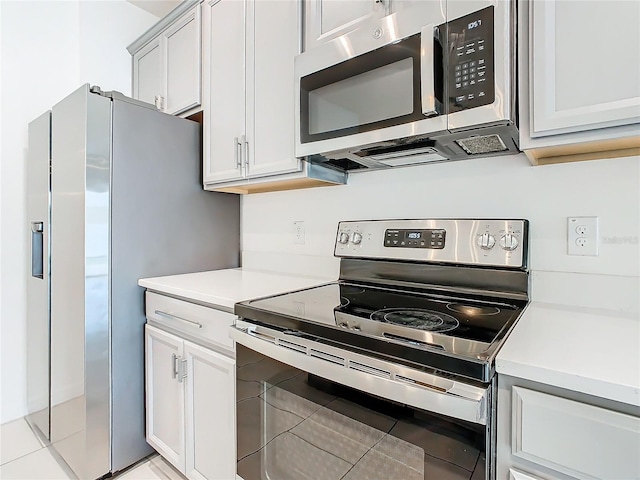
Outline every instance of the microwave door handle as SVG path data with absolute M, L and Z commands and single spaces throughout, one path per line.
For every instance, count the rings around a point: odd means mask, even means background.
M 421 83 L 422 113 L 426 116 L 430 116 L 437 115 L 435 96 L 434 61 L 434 42 L 435 26 L 431 24 L 422 27 L 421 32 L 420 75 Z

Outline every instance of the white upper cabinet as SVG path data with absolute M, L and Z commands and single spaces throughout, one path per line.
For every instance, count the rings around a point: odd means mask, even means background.
M 640 3 L 631 1 L 615 1 L 607 0 L 586 2 L 554 1 L 532 2 L 532 77 L 534 86 L 532 90 L 533 120 L 531 131 L 532 137 L 580 131 L 639 122 L 640 112 L 640 31 L 638 27 L 640 16 Z M 616 29 L 611 42 L 603 41 L 607 27 Z
M 204 183 L 209 184 L 301 171 L 301 162 L 295 157 L 293 148 L 294 96 L 293 62 L 299 48 L 298 3 L 294 1 L 236 0 L 205 0 L 204 5 L 205 64 L 204 154 L 205 158 Z
M 247 139 L 251 140 L 248 145 L 248 161 L 247 177 L 251 178 L 300 170 L 301 166 L 294 152 L 295 83 L 294 72 L 294 58 L 299 52 L 299 36 L 298 19 L 300 14 L 298 1 L 269 1 L 259 0 L 248 2 L 247 57 Z
M 160 21 L 141 37 L 127 48 L 133 56 L 133 97 L 146 102 L 155 104 L 158 109 L 170 114 L 179 114 L 193 110 L 201 104 L 201 31 L 200 4 L 196 2 L 185 2 Z
M 304 51 L 310 50 L 353 30 L 362 27 L 368 22 L 405 9 L 411 9 L 419 15 L 424 14 L 425 24 L 430 22 L 429 12 L 433 10 L 434 0 L 337 0 L 304 0 Z
M 304 4 L 304 16 L 305 20 L 304 31 L 304 50 L 310 50 L 349 31 L 357 28 L 372 18 L 378 18 L 384 15 L 388 8 L 390 0 L 384 2 L 373 0 L 347 0 L 343 1 L 327 0 L 306 0 Z
M 167 29 L 162 35 L 164 42 L 165 50 L 164 57 L 166 64 L 164 75 L 166 80 L 166 104 L 163 109 L 168 113 L 178 113 L 200 105 L 201 101 L 201 30 L 200 7 L 196 6 Z
M 160 42 L 160 38 L 156 38 L 146 45 L 133 56 L 133 94 L 134 98 L 148 103 L 155 104 L 159 95 L 162 90 L 161 72 L 162 68 L 162 56 Z
M 620 139 L 636 136 L 640 119 L 640 33 L 640 3 L 632 1 L 595 0 L 582 2 L 553 0 L 522 2 L 520 10 L 520 92 L 521 148 L 525 150 L 538 148 L 607 140 L 607 148 L 626 149 L 633 146 L 633 142 L 611 143 Z M 563 154 L 580 153 L 580 149 L 574 149 Z M 591 144 L 587 150 L 598 149 Z
M 204 0 L 202 16 L 204 44 L 203 77 L 204 109 L 204 151 L 203 181 L 205 189 L 238 193 L 249 193 L 345 183 L 346 178 L 343 173 L 310 165 L 295 157 L 294 146 L 295 93 L 294 59 L 300 50 L 301 3 L 296 1 L 242 0 Z
M 242 154 L 246 144 L 243 138 L 245 134 L 245 76 L 244 72 L 245 44 L 245 2 L 236 0 L 206 0 L 203 5 L 204 67 L 204 127 L 203 131 L 204 149 L 204 166 L 203 179 L 205 184 L 243 179 L 244 175 L 243 171 Z

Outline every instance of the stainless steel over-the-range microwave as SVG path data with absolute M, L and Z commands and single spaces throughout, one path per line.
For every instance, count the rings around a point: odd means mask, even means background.
M 296 58 L 296 156 L 344 170 L 361 170 L 518 152 L 516 100 L 516 2 L 512 0 L 461 0 L 403 1 L 395 0 L 396 10 L 386 15 L 372 16 L 349 31 L 307 50 Z

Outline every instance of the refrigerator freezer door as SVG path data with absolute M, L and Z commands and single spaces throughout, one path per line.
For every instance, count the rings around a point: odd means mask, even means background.
M 109 206 L 111 119 L 111 100 L 90 93 L 86 84 L 52 108 L 52 191 L 51 220 L 52 224 L 51 249 L 51 439 L 57 452 L 62 456 L 81 480 L 99 478 L 111 471 L 110 438 L 109 325 L 108 307 L 109 301 L 108 267 L 109 263 Z
M 50 439 L 50 407 L 49 384 L 50 354 L 49 344 L 50 326 L 49 308 L 50 302 L 49 255 L 49 224 L 50 212 L 49 203 L 50 181 L 50 132 L 51 112 L 48 111 L 29 124 L 28 131 L 27 188 L 27 215 L 25 226 L 30 241 L 31 257 L 31 264 L 28 270 L 27 288 L 27 386 L 28 420 L 45 439 Z

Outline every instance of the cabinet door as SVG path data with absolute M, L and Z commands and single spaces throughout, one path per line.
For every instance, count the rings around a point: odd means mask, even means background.
M 242 163 L 242 156 L 245 146 L 243 137 L 245 133 L 245 74 L 244 69 L 245 47 L 245 2 L 236 0 L 206 0 L 203 4 L 203 32 L 205 40 L 204 57 L 204 143 L 204 168 L 203 175 L 205 184 L 235 180 L 243 178 Z
M 165 112 L 171 114 L 179 113 L 199 105 L 201 101 L 201 37 L 200 6 L 198 5 L 179 19 L 163 34 L 166 56 L 166 101 L 164 107 Z
M 146 398 L 146 432 L 147 442 L 178 469 L 185 472 L 185 442 L 184 427 L 185 423 L 184 386 L 180 375 L 183 352 L 183 341 L 175 336 L 145 324 L 145 376 Z
M 640 448 L 640 418 L 521 387 L 512 387 L 512 455 L 580 480 L 599 478 L 608 479 L 640 479 L 640 464 L 637 459 Z
M 186 383 L 187 446 L 186 475 L 191 479 L 214 480 L 226 480 L 235 478 L 236 466 L 235 415 L 235 361 L 225 356 L 185 341 L 184 353 L 187 360 L 188 372 Z
M 310 50 L 334 38 L 359 27 L 366 22 L 390 13 L 390 0 L 379 1 L 373 0 L 306 0 L 304 4 L 305 11 L 304 16 L 304 51 Z
M 162 51 L 160 38 L 156 38 L 140 50 L 133 55 L 133 98 L 156 105 L 156 97 L 160 97 L 163 95 L 162 66 Z
M 301 170 L 301 161 L 295 157 L 294 148 L 295 89 L 294 58 L 299 52 L 299 3 L 287 1 L 276 2 L 264 1 L 252 1 L 248 4 L 247 26 L 247 134 L 248 144 L 245 151 L 248 155 L 247 177 L 257 177 Z
M 531 138 L 564 133 L 586 131 L 599 128 L 637 123 L 640 119 L 640 51 L 638 19 L 640 15 L 640 3 L 631 1 L 598 0 L 582 2 L 548 0 L 550 1 L 531 1 L 529 61 L 531 65 L 530 87 L 531 101 Z
M 542 480 L 538 477 L 535 477 L 529 474 L 523 473 L 513 469 L 509 469 L 509 480 Z

